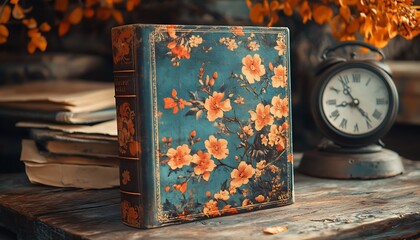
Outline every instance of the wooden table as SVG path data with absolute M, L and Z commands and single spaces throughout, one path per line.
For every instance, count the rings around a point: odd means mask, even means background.
M 0 175 L 0 225 L 16 234 L 18 239 L 163 239 L 330 239 L 349 239 L 373 237 L 369 239 L 400 238 L 415 239 L 420 238 L 420 162 L 405 160 L 406 173 L 400 176 L 379 180 L 334 180 L 314 178 L 296 173 L 295 178 L 296 203 L 289 206 L 223 217 L 149 230 L 140 230 L 122 225 L 120 218 L 118 189 L 98 190 L 80 190 L 56 188 L 30 184 L 24 174 L 10 174 Z M 287 226 L 287 231 L 274 235 L 264 234 L 263 229 L 271 226 Z

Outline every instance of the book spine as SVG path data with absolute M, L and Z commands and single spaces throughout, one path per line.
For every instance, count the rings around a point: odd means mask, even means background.
M 137 50 L 142 47 L 137 45 L 142 43 L 137 38 L 136 27 L 128 25 L 112 29 L 112 42 L 113 52 L 114 74 L 116 109 L 118 131 L 118 135 L 120 166 L 120 181 L 121 211 L 122 221 L 127 225 L 140 228 L 144 228 L 144 198 L 142 169 L 142 165 L 141 128 L 141 115 L 139 89 L 139 83 L 143 74 L 141 65 L 137 64 L 137 60 L 141 58 L 142 52 Z

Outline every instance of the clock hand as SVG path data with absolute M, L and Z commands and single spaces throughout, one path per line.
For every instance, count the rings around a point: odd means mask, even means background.
M 358 106 L 360 102 L 359 101 L 359 100 L 353 97 L 350 92 L 350 88 L 346 83 L 345 85 L 344 81 L 341 81 L 344 87 L 343 92 L 344 95 L 349 95 L 352 100 L 353 101 L 349 104 L 352 106 Z
M 366 118 L 370 123 L 371 121 L 367 113 L 368 112 L 366 112 L 361 108 L 358 106 L 357 107 L 358 111 L 362 114 L 362 116 Z
M 345 107 L 350 105 L 351 107 L 352 103 L 353 102 L 346 102 L 344 101 L 340 104 L 335 106 L 338 107 Z

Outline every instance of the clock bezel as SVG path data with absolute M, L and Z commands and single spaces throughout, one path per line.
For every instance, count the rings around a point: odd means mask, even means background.
M 398 106 L 398 93 L 395 85 L 390 75 L 386 72 L 378 65 L 373 62 L 367 61 L 354 61 L 340 62 L 332 66 L 327 69 L 317 77 L 318 80 L 314 88 L 311 107 L 315 122 L 323 134 L 328 138 L 337 144 L 348 147 L 360 147 L 375 143 L 387 133 L 394 123 L 397 116 Z M 389 101 L 387 113 L 380 125 L 368 133 L 355 135 L 346 133 L 339 130 L 329 122 L 323 110 L 323 106 L 322 97 L 327 85 L 334 76 L 338 73 L 353 68 L 361 68 L 371 72 L 376 75 L 379 79 L 383 81 L 387 89 Z

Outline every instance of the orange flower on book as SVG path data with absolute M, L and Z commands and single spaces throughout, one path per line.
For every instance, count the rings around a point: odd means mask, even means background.
M 259 103 L 256 108 L 256 110 L 255 112 L 251 110 L 249 112 L 251 116 L 251 120 L 255 122 L 255 129 L 258 131 L 262 129 L 265 126 L 273 124 L 274 120 L 273 116 L 270 115 L 270 106 L 268 105 L 265 106 L 261 103 Z
M 225 201 L 229 199 L 230 198 L 229 193 L 227 190 L 220 190 L 219 192 L 214 194 L 214 198 L 217 200 L 221 200 Z
M 268 135 L 269 142 L 268 142 L 270 146 L 276 146 L 276 150 L 279 151 L 283 150 L 285 147 L 285 139 L 283 135 L 282 134 L 282 126 L 272 125 L 270 129 L 270 133 Z
M 191 149 L 189 149 L 188 145 L 184 144 L 182 146 L 178 146 L 177 149 L 172 148 L 168 149 L 167 155 L 169 158 L 168 164 L 172 170 L 186 166 L 190 165 L 191 162 L 193 158 L 190 154 Z
M 272 107 L 271 106 L 270 111 L 276 118 L 288 117 L 289 108 L 288 104 L 289 106 L 288 98 L 286 97 L 282 99 L 281 100 L 280 96 L 274 96 L 271 101 Z
M 243 31 L 243 27 L 239 27 L 240 26 L 236 27 L 232 27 L 231 30 L 234 35 L 239 36 L 245 36 L 245 33 Z
M 280 87 L 285 88 L 283 87 L 287 86 L 287 78 L 286 76 L 287 72 L 287 68 L 281 65 L 277 66 L 279 67 L 274 67 L 274 75 L 275 76 L 271 77 L 272 82 L 272 86 L 275 88 L 279 88 Z
M 172 25 L 168 25 L 170 26 L 167 26 L 167 31 L 168 35 L 172 38 L 176 38 L 177 37 L 176 34 L 176 30 L 175 32 L 176 26 Z
M 245 161 L 241 161 L 238 167 L 238 169 L 234 169 L 231 173 L 231 177 L 232 179 L 230 183 L 230 186 L 237 187 L 237 188 L 243 185 L 248 183 L 250 178 L 252 178 L 255 173 L 255 169 L 251 166 L 253 165 L 248 165 Z
M 280 56 L 284 54 L 287 48 L 287 47 L 282 38 L 280 38 L 282 37 L 278 38 L 276 42 L 277 44 L 278 45 L 273 48 L 278 51 L 278 55 Z
M 230 103 L 230 99 L 227 99 L 223 100 L 224 96 L 224 93 L 214 92 L 213 91 L 213 95 L 209 97 L 209 98 L 205 100 L 204 107 L 207 111 L 207 117 L 209 121 L 214 121 L 218 118 L 222 118 L 224 116 L 224 112 L 230 111 L 232 108 Z
M 204 207 L 203 208 L 203 213 L 207 216 L 220 216 L 221 214 L 218 209 L 218 202 L 213 200 L 208 201 L 210 202 L 205 203 Z
M 171 93 L 172 97 L 171 99 L 170 97 L 164 98 L 164 108 L 167 109 L 173 109 L 173 114 L 174 114 L 178 113 L 179 109 L 184 109 L 186 105 L 187 106 L 191 106 L 192 104 L 181 98 L 178 98 L 177 96 L 177 92 L 174 88 Z
M 242 68 L 242 72 L 246 77 L 247 81 L 252 84 L 256 81 L 260 81 L 260 77 L 264 75 L 266 73 L 264 65 L 261 64 L 262 61 L 259 54 L 255 54 L 254 56 L 248 55 L 242 59 L 242 64 L 243 64 Z
M 264 202 L 265 198 L 263 195 L 258 195 L 260 196 L 255 197 L 255 201 L 259 203 Z
M 291 163 L 293 163 L 293 154 L 291 153 L 289 153 L 287 157 L 287 161 Z
M 203 41 L 202 36 L 201 38 L 198 34 L 197 36 L 193 35 L 192 35 L 189 40 L 188 42 L 191 48 L 192 47 L 198 47 L 198 45 L 202 44 Z
M 139 215 L 135 208 L 133 207 L 129 207 L 127 217 L 127 222 L 133 225 L 137 225 L 139 220 Z
M 129 184 L 127 183 L 131 181 L 130 175 L 130 172 L 128 170 L 124 170 L 121 175 L 122 176 L 122 180 L 120 181 L 124 184 L 123 185 Z
M 203 175 L 203 180 L 208 181 L 210 176 L 210 172 L 213 171 L 216 166 L 216 164 L 214 164 L 214 161 L 210 159 L 210 154 L 206 152 L 202 152 L 200 149 L 193 157 L 192 162 L 196 164 L 194 168 L 194 173 L 197 175 Z
M 235 208 L 232 208 L 231 205 L 228 204 L 226 205 L 222 208 L 222 213 L 227 214 L 237 214 L 238 212 L 239 211 Z
M 189 59 L 190 57 L 190 50 L 187 48 L 181 45 L 177 45 L 173 46 L 173 44 L 168 44 L 168 48 L 170 49 L 172 54 L 173 54 L 175 58 L 181 59 L 185 58 Z
M 218 139 L 211 135 L 208 140 L 205 141 L 205 146 L 209 153 L 215 157 L 217 159 L 221 160 L 226 158 L 229 154 L 229 150 L 227 146 L 228 144 L 227 140 L 223 139 Z

